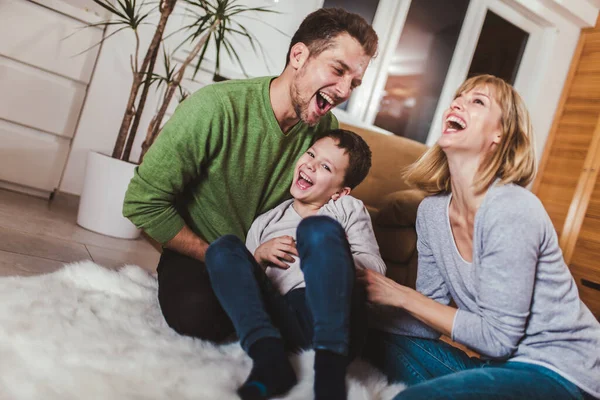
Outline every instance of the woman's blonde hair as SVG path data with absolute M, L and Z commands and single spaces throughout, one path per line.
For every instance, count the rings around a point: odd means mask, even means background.
M 514 183 L 521 186 L 526 186 L 534 177 L 536 169 L 532 130 L 529 114 L 521 97 L 512 86 L 503 80 L 491 75 L 479 75 L 468 79 L 456 90 L 456 96 L 469 91 L 477 87 L 487 86 L 493 90 L 494 97 L 501 109 L 501 119 L 502 135 L 498 144 L 494 150 L 484 158 L 479 167 L 476 180 L 474 184 L 476 191 L 480 193 L 485 190 L 498 178 L 504 183 Z M 451 191 L 450 173 L 446 156 L 441 147 L 436 142 L 422 157 L 409 167 L 403 175 L 407 183 L 431 194 Z

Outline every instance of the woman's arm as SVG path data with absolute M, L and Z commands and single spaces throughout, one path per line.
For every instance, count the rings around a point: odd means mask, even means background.
M 366 270 L 360 272 L 359 278 L 366 286 L 369 301 L 378 304 L 387 305 L 403 309 L 415 318 L 428 326 L 445 335 L 450 336 L 457 309 L 440 303 L 408 287 L 401 285 L 390 279 L 373 271 Z
M 441 273 L 430 248 L 425 220 L 429 201 L 424 200 L 418 209 L 416 226 L 417 232 L 418 270 L 417 274 L 416 291 L 400 284 L 380 274 L 370 271 L 360 271 L 359 278 L 366 286 L 368 298 L 372 303 L 396 307 L 397 311 L 387 323 L 395 332 L 404 334 L 430 338 L 438 338 L 440 333 L 449 334 L 452 329 L 452 323 L 457 309 L 448 306 L 451 297 L 444 278 Z
M 542 205 L 534 195 L 519 188 L 507 187 L 490 199 L 479 221 L 480 225 L 478 234 L 479 242 L 472 245 L 479 250 L 479 259 L 475 265 L 475 299 L 477 310 L 460 309 L 456 316 L 452 333 L 452 339 L 490 357 L 504 359 L 512 355 L 525 334 L 526 327 L 530 312 L 540 248 L 544 235 L 544 219 L 546 215 Z
M 373 271 L 360 271 L 360 280 L 366 285 L 367 289 L 368 300 L 373 303 L 397 307 L 405 310 L 412 316 L 428 326 L 445 335 L 450 336 L 452 333 L 452 327 L 457 309 L 437 302 L 411 288 L 401 285 L 386 277 Z

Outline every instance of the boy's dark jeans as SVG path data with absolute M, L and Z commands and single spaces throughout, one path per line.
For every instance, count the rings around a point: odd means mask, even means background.
M 306 288 L 292 290 L 284 296 L 280 295 L 240 239 L 232 235 L 226 235 L 211 244 L 206 255 L 206 264 L 214 292 L 233 323 L 243 348 L 247 351 L 254 342 L 265 337 L 281 337 L 290 350 L 315 348 L 324 349 L 353 358 L 360 353 L 366 337 L 367 329 L 365 295 L 363 289 L 355 285 L 355 268 L 344 230 L 336 221 L 327 217 L 318 216 L 304 219 L 297 229 L 297 247 L 306 284 Z

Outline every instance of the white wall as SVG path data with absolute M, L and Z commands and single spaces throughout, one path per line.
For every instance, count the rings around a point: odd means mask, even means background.
M 110 154 L 112 150 L 123 115 L 128 96 L 132 78 L 129 66 L 129 55 L 134 43 L 129 34 L 125 33 L 106 41 L 101 51 L 72 147 L 60 189 L 65 192 L 79 195 L 82 191 L 86 157 L 89 150 Z M 246 70 L 250 76 L 278 75 L 284 67 L 285 59 L 291 37 L 305 16 L 319 7 L 322 0 L 288 1 L 275 2 L 271 0 L 244 0 L 243 3 L 252 6 L 270 6 L 281 14 L 262 14 L 260 18 L 288 34 L 284 36 L 268 26 L 256 20 L 246 19 L 240 21 L 258 37 L 268 54 L 269 65 L 267 67 L 261 57 L 256 56 L 250 47 L 237 46 Z M 138 160 L 141 143 L 144 139 L 147 126 L 157 107 L 159 95 L 151 89 L 130 160 Z M 225 56 L 222 60 L 221 74 L 228 77 L 236 78 L 243 77 L 240 68 Z M 174 14 L 169 20 L 170 30 L 182 23 L 182 17 Z M 154 31 L 150 29 L 142 33 L 142 39 L 146 44 Z M 207 59 L 204 65 L 208 67 L 214 64 L 214 55 L 207 52 Z M 208 82 L 190 85 L 196 88 Z M 205 80 L 210 74 L 201 75 Z M 185 56 L 182 52 L 178 58 Z
M 132 80 L 132 74 L 130 66 L 130 52 L 134 47 L 134 38 L 127 31 L 104 42 L 101 50 L 87 96 L 80 120 L 72 145 L 71 151 L 60 187 L 61 191 L 80 195 L 82 190 L 87 152 L 91 150 L 110 155 L 112 151 L 124 112 L 128 97 Z M 152 29 L 147 29 L 142 32 L 142 49 L 146 47 L 153 33 Z M 155 93 L 152 89 L 149 93 L 149 103 L 145 106 L 150 109 L 155 100 Z M 145 112 L 141 126 L 147 126 L 152 114 Z

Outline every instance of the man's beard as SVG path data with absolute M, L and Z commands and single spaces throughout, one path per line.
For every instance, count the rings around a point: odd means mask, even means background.
M 292 85 L 290 93 L 291 97 L 291 102 L 297 117 L 303 122 L 311 127 L 315 126 L 318 122 L 320 118 L 315 121 L 309 121 L 309 112 L 310 98 L 307 100 L 302 97 L 297 83 L 297 79 L 303 77 L 299 75 L 294 81 Z

